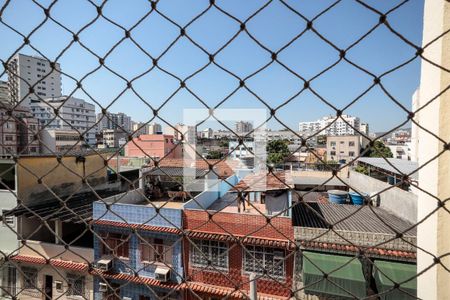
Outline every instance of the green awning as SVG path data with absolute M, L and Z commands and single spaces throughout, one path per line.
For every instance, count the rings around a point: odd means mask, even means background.
M 387 261 L 376 260 L 374 263 L 374 267 L 373 272 L 377 287 L 379 293 L 386 292 L 386 294 L 380 295 L 381 299 L 415 299 L 417 298 L 409 295 L 417 295 L 417 282 L 416 278 L 417 270 L 416 265 L 410 264 Z M 393 289 L 395 283 L 401 283 L 400 289 Z M 403 283 L 406 280 L 410 280 Z
M 353 257 L 334 255 L 323 254 L 311 252 L 303 252 L 303 282 L 306 294 L 323 295 L 328 295 L 343 298 L 363 298 L 367 296 L 366 289 L 366 281 L 363 274 L 362 266 L 359 260 Z M 329 274 L 326 279 L 323 277 L 324 273 Z

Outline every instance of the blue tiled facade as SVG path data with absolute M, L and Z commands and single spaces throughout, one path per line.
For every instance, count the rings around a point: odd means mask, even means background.
M 94 225 L 94 230 L 97 234 L 112 233 L 126 234 L 130 236 L 129 243 L 129 259 L 115 259 L 112 272 L 119 273 L 133 274 L 133 271 L 137 272 L 139 276 L 153 278 L 155 277 L 156 264 L 150 264 L 144 265 L 141 260 L 140 238 L 153 238 L 163 240 L 165 245 L 171 245 L 172 249 L 171 269 L 171 281 L 180 283 L 183 275 L 182 252 L 182 235 L 150 231 L 138 230 L 135 234 L 131 229 L 121 227 L 105 225 Z M 106 211 L 105 203 L 99 202 L 95 202 L 93 208 L 93 213 L 94 221 L 101 220 L 111 221 L 132 224 L 142 224 L 154 226 L 182 229 L 182 209 L 161 208 L 158 215 L 154 207 L 150 206 L 118 203 L 110 206 L 110 211 Z M 128 283 L 117 281 L 121 286 L 120 291 L 121 298 L 126 297 L 136 300 L 141 296 L 145 296 L 151 299 L 158 299 L 155 293 L 167 293 L 171 290 L 166 290 L 156 287 Z M 94 253 L 96 262 L 102 255 L 102 243 L 99 237 L 94 237 Z M 104 299 L 104 294 L 98 290 L 100 279 L 96 278 L 94 284 L 94 299 Z M 177 298 L 176 294 L 171 294 L 171 298 Z

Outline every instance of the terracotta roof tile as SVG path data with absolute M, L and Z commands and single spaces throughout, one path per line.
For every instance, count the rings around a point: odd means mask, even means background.
M 97 269 L 93 269 L 91 273 L 93 275 L 102 277 L 108 279 L 112 279 L 119 280 L 141 284 L 149 285 L 178 290 L 183 288 L 183 284 L 172 282 L 162 282 L 148 277 L 136 276 L 128 274 L 120 273 L 114 273 L 105 272 Z
M 257 191 L 280 190 L 284 190 L 289 189 L 293 187 L 292 183 L 292 179 L 290 175 L 286 172 L 274 172 L 272 173 L 260 173 L 252 174 L 248 175 L 239 182 L 233 188 L 233 190 L 240 191 Z
M 148 225 L 129 223 L 115 221 L 103 220 L 94 220 L 93 223 L 95 225 L 101 225 L 133 229 L 137 229 L 145 231 L 162 232 L 164 233 L 179 234 L 181 233 L 181 230 L 173 227 L 168 227 L 158 226 Z
M 22 255 L 15 255 L 10 258 L 11 260 L 28 263 L 33 264 L 45 265 L 47 264 L 51 265 L 55 267 L 67 269 L 77 271 L 87 271 L 88 269 L 88 264 L 86 263 L 81 263 L 56 259 L 50 259 L 48 260 L 42 257 L 38 257 Z
M 244 244 L 260 246 L 275 247 L 280 248 L 293 249 L 295 248 L 295 244 L 287 239 L 286 240 L 274 239 L 264 237 L 248 236 L 233 234 L 233 236 L 226 234 L 215 233 L 202 231 L 188 231 L 187 234 L 190 237 L 196 239 L 201 239 L 223 241 L 236 241 L 236 238 Z
M 337 251 L 350 252 L 356 253 L 360 252 L 361 248 L 351 245 L 345 245 L 332 243 L 328 243 L 309 241 L 302 241 L 301 244 L 304 247 L 310 249 L 316 249 Z M 367 248 L 364 252 L 370 256 L 371 255 L 384 256 L 389 257 L 416 260 L 416 253 L 412 252 L 396 250 L 390 250 L 378 248 Z

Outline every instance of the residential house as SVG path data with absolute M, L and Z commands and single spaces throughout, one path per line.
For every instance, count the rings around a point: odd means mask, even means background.
M 168 166 L 154 167 L 142 168 L 139 188 L 94 203 L 94 226 L 95 238 L 94 245 L 95 267 L 94 272 L 95 276 L 94 287 L 95 299 L 179 299 L 183 299 L 183 294 L 186 287 L 183 281 L 185 275 L 182 259 L 183 204 L 199 193 L 191 193 L 183 189 L 180 179 L 191 183 L 196 180 L 204 179 L 211 170 L 194 168 L 193 178 L 186 178 L 184 174 L 185 168 L 177 166 Z
M 15 296 L 19 299 L 69 299 L 80 297 L 92 300 L 92 277 L 88 272 L 90 262 L 94 260 L 92 231 L 85 231 L 92 218 L 92 202 L 98 198 L 121 192 L 117 184 L 108 181 L 104 159 L 101 155 L 94 153 L 79 152 L 68 154 L 61 158 L 49 155 L 45 156 L 26 156 L 18 158 L 17 164 L 11 162 L 3 168 L 13 168 L 5 181 L 16 194 L 3 190 L 2 201 L 2 215 L 3 225 L 9 229 L 2 227 L 2 241 L 1 246 L 6 256 L 1 258 L 9 263 L 4 266 L 2 276 L 3 296 L 8 297 Z M 69 251 L 66 245 L 71 245 Z
M 224 298 L 231 299 L 248 297 L 250 275 L 255 273 L 258 297 L 279 298 L 288 299 L 291 294 L 295 244 L 289 209 L 291 201 L 290 185 L 286 184 L 287 177 L 282 173 L 270 174 L 252 173 L 239 180 L 240 176 L 234 175 L 221 182 L 217 191 L 206 191 L 184 205 L 184 229 L 187 235 L 184 241 L 184 267 L 189 289 L 186 290 L 185 299 L 203 299 Z
M 343 299 L 366 298 L 376 294 L 380 294 L 381 299 L 416 299 L 416 230 L 411 222 L 404 220 L 381 208 L 375 207 L 339 204 L 317 201 L 305 201 L 294 204 L 292 215 L 296 241 L 301 249 L 296 253 L 294 286 L 296 291 L 296 297 L 300 299 Z

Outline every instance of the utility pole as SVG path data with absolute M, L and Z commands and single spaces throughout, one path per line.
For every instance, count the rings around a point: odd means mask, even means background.
M 256 277 L 255 273 L 250 273 L 249 280 L 250 278 L 250 293 L 249 291 L 250 300 L 257 300 L 257 288 Z

